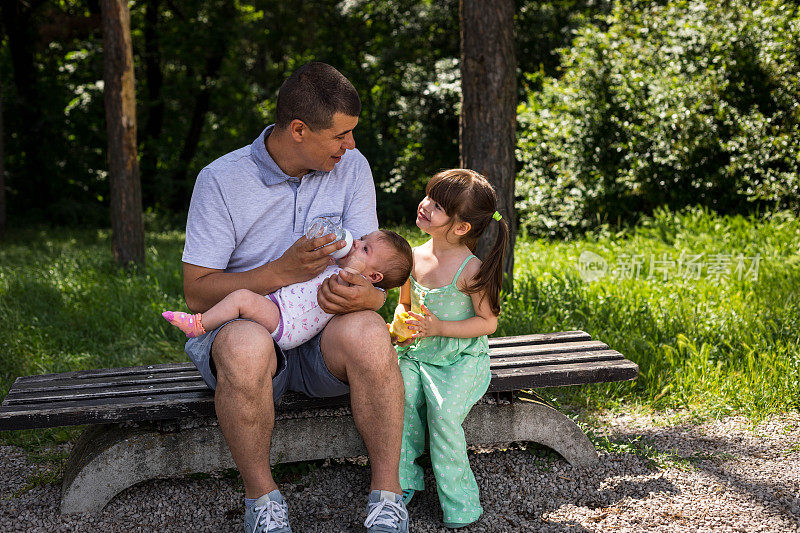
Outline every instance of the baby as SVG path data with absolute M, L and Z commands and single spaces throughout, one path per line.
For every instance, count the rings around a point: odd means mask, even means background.
M 354 241 L 350 252 L 310 280 L 283 287 L 265 297 L 246 289 L 235 290 L 203 314 L 189 314 L 181 312 L 165 311 L 161 316 L 180 329 L 189 337 L 196 337 L 213 330 L 231 320 L 238 318 L 249 319 L 265 327 L 283 350 L 293 348 L 309 340 L 322 330 L 333 315 L 323 312 L 317 301 L 317 291 L 326 278 L 343 270 L 362 275 L 375 286 L 386 290 L 404 285 L 409 276 L 412 264 L 412 251 L 407 241 L 395 232 L 387 230 L 377 230 Z

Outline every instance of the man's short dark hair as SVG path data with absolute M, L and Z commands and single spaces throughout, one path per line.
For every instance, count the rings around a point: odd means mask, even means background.
M 401 236 L 395 232 L 390 230 L 379 230 L 379 238 L 385 242 L 395 252 L 390 259 L 381 266 L 380 270 L 383 275 L 383 279 L 373 285 L 387 290 L 393 288 L 402 286 L 410 276 L 413 262 L 412 251 L 410 244 Z
M 295 118 L 302 121 L 314 131 L 332 127 L 334 113 L 340 113 L 357 118 L 361 109 L 360 98 L 352 83 L 334 67 L 322 62 L 310 62 L 299 68 L 285 80 L 279 91 L 276 108 L 276 129 L 286 129 Z

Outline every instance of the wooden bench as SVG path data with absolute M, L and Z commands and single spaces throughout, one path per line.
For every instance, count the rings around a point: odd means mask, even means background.
M 143 480 L 222 470 L 235 467 L 215 417 L 213 395 L 191 363 L 68 372 L 17 378 L 0 408 L 0 430 L 25 429 L 90 424 L 77 441 L 68 460 L 62 490 L 61 512 L 66 513 L 101 510 L 117 493 Z M 598 460 L 591 442 L 571 419 L 539 401 L 521 401 L 511 391 L 547 387 L 630 380 L 637 378 L 638 366 L 581 330 L 565 332 L 490 339 L 492 380 L 487 394 L 472 410 L 464 424 L 469 445 L 487 445 L 516 441 L 533 441 L 550 447 L 575 466 L 589 466 Z M 295 393 L 287 393 L 276 407 L 276 422 L 272 440 L 271 463 L 367 455 L 352 419 L 347 396 L 328 399 L 311 399 Z

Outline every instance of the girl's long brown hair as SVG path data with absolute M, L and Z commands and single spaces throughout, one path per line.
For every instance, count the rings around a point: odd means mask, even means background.
M 426 194 L 443 208 L 447 215 L 455 218 L 450 224 L 455 224 L 456 220 L 470 223 L 470 231 L 460 239 L 474 254 L 477 241 L 491 222 L 499 223 L 498 237 L 474 279 L 466 288 L 466 294 L 484 292 L 488 298 L 492 312 L 496 315 L 500 312 L 499 302 L 503 279 L 503 262 L 509 237 L 509 229 L 505 220 L 494 221 L 493 216 L 497 208 L 497 201 L 494 189 L 485 177 L 471 169 L 450 169 L 438 173 L 432 177 L 426 187 Z

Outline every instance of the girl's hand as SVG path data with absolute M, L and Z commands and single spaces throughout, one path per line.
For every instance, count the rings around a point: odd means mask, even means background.
M 399 341 L 399 337 L 397 337 L 393 334 L 390 334 L 390 337 L 392 344 L 400 347 L 404 347 L 409 345 L 414 342 L 414 338 L 408 338 L 403 341 Z M 386 325 L 391 333 L 391 324 L 387 323 Z
M 406 323 L 412 331 L 417 332 L 412 335 L 412 339 L 416 339 L 439 335 L 439 326 L 441 321 L 422 304 L 421 309 L 423 313 L 422 315 L 409 311 L 409 315 L 415 320 L 407 320 Z
M 394 341 L 394 344 L 400 347 L 405 347 L 413 343 L 416 340 L 413 338 L 409 338 L 404 341 L 400 342 Z

